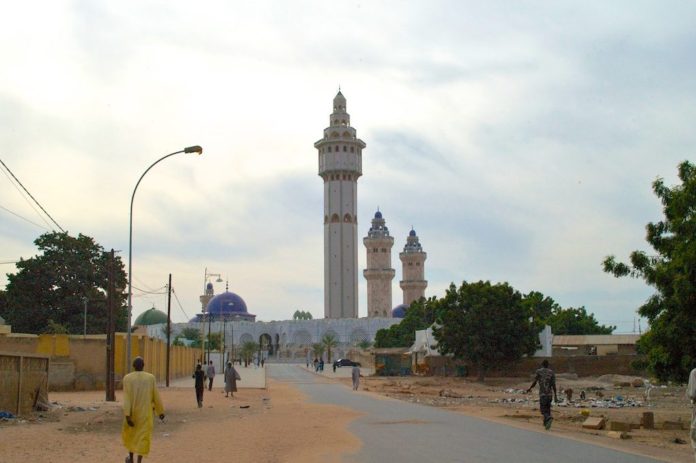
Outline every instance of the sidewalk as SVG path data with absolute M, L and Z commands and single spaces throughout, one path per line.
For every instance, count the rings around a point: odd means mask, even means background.
M 266 388 L 266 368 L 254 368 L 252 365 L 247 367 L 234 365 L 241 378 L 236 384 L 238 389 L 246 388 L 261 389 Z M 170 387 L 183 388 L 194 388 L 194 379 L 191 377 L 184 377 L 182 378 L 174 379 L 170 381 Z M 213 389 L 224 389 L 224 377 L 221 371 L 214 376 Z M 158 387 L 163 387 L 165 383 L 161 383 Z M 207 389 L 207 380 L 206 382 L 206 391 Z

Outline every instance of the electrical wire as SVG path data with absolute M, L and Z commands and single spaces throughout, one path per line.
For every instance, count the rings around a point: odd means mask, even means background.
M 53 218 L 45 209 L 31 194 L 7 166 L 0 158 L 0 163 L 10 174 L 14 179 L 22 188 L 26 193 L 36 204 L 51 220 L 61 231 L 61 232 L 65 233 L 65 231 Z
M 36 207 L 26 196 L 12 179 L 5 170 L 0 169 L 5 176 L 18 193 L 19 195 L 29 206 L 36 214 L 46 225 L 48 230 L 54 230 L 49 223 Z
M 186 320 L 187 320 L 191 319 L 189 317 L 183 308 L 183 307 L 173 287 L 172 288 L 172 294 L 174 294 L 175 299 L 180 309 L 186 318 Z
M 15 216 L 27 222 L 40 228 L 42 228 L 50 231 L 50 229 L 42 225 L 36 223 L 27 218 L 22 216 L 19 214 L 14 212 L 9 209 L 4 207 L 5 206 L 0 205 L 0 209 L 2 209 Z
M 133 289 L 139 291 L 144 294 L 143 295 L 147 294 L 151 294 L 156 295 L 166 294 L 166 291 L 162 292 L 161 290 L 166 289 L 166 285 L 162 287 L 150 291 L 141 289 L 135 286 L 131 285 Z

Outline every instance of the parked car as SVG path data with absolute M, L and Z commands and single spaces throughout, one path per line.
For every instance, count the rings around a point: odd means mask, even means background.
M 334 363 L 336 367 L 349 366 L 356 366 L 360 367 L 362 365 L 358 362 L 355 362 L 349 359 L 343 358 L 335 361 Z

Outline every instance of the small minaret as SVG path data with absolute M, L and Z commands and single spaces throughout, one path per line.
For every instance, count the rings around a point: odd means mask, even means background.
M 209 281 L 206 285 L 205 290 L 205 294 L 198 297 L 202 305 L 202 310 L 200 311 L 204 313 L 206 312 L 206 308 L 209 302 L 213 297 L 214 295 L 214 291 L 213 284 Z
M 324 137 L 313 145 L 318 151 L 318 174 L 322 177 L 324 184 L 324 312 L 325 318 L 358 318 L 358 276 L 357 181 L 362 174 L 362 151 L 367 145 L 356 136 L 356 131 L 350 124 L 350 117 L 346 110 L 346 99 L 339 90 L 333 101 L 333 112 L 330 116 L 330 125 L 324 130 Z
M 409 233 L 406 244 L 403 251 L 399 255 L 403 265 L 402 270 L 402 281 L 400 281 L 400 286 L 403 291 L 403 304 L 409 304 L 424 297 L 424 293 L 427 286 L 427 282 L 424 278 L 424 263 L 428 255 L 423 251 L 416 232 L 412 229 Z
M 377 211 L 372 220 L 372 224 L 367 236 L 362 239 L 366 248 L 367 256 L 367 268 L 362 272 L 367 282 L 367 299 L 368 317 L 390 317 L 392 302 L 392 281 L 395 275 L 395 271 L 391 264 L 391 251 L 395 240 L 390 235 L 381 212 Z

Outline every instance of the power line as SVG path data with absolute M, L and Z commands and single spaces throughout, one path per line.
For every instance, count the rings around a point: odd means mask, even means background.
M 27 218 L 24 217 L 19 214 L 12 211 L 0 205 L 0 209 L 2 209 L 19 218 L 26 221 L 27 222 L 38 227 L 48 230 L 50 230 L 50 229 L 42 225 L 36 223 Z
M 137 287 L 133 286 L 131 287 L 134 289 L 139 291 L 144 294 L 150 294 L 157 295 L 166 294 L 166 291 L 162 292 L 160 291 L 166 288 L 166 284 L 165 286 L 150 291 L 141 289 Z
M 51 220 L 61 231 L 65 233 L 65 231 L 52 217 L 34 197 L 29 192 L 2 160 L 0 158 L 0 163 L 10 174 L 14 179 L 22 188 L 27 194 Z
M 172 286 L 172 292 L 179 307 L 186 318 L 186 320 L 187 320 L 191 319 L 189 317 L 183 308 L 183 307 L 180 301 L 179 300 L 177 295 Z
M 22 191 L 12 179 L 5 170 L 0 169 L 5 176 L 13 187 L 17 191 L 19 195 L 29 206 L 44 223 L 45 223 L 49 230 L 53 230 L 50 224 L 37 208 Z

